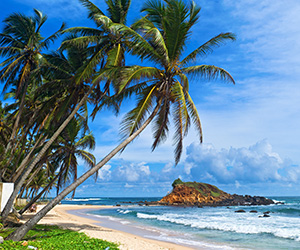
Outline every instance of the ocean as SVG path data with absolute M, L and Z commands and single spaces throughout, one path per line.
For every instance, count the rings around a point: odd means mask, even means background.
M 222 207 L 202 207 L 204 208 L 193 207 L 141 206 L 137 204 L 142 201 L 158 201 L 161 197 L 148 198 L 142 197 L 138 198 L 79 198 L 71 200 L 64 200 L 61 204 L 82 204 L 105 205 L 113 205 L 113 208 L 97 210 L 72 211 L 81 216 L 91 217 L 102 222 L 100 225 L 111 228 L 129 232 L 145 237 L 158 240 L 167 241 L 200 249 L 268 249 L 272 250 L 281 249 L 300 249 L 300 197 L 267 197 L 276 201 L 285 202 L 283 204 L 264 206 L 244 206 Z M 236 213 L 235 210 L 244 209 L 246 213 Z M 270 217 L 261 217 L 267 212 Z M 251 209 L 257 211 L 257 213 L 250 213 Z

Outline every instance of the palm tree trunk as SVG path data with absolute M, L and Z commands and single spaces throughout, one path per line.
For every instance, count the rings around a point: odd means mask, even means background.
M 32 174 L 27 180 L 25 186 L 26 188 L 29 184 L 30 185 L 31 182 L 34 178 L 37 173 L 38 175 L 38 172 L 42 169 L 43 165 L 41 163 L 40 165 Z
M 20 119 L 23 111 L 25 100 L 27 90 L 27 86 L 28 84 L 26 83 L 24 92 L 22 96 L 20 104 L 18 113 L 15 121 L 14 124 L 13 128 L 12 133 L 9 140 L 5 150 L 5 154 L 6 153 L 9 151 L 13 144 L 16 136 L 17 128 L 18 128 Z
M 42 135 L 41 135 L 33 147 L 27 155 L 23 160 L 20 165 L 12 176 L 11 175 L 10 181 L 14 182 L 16 185 L 16 183 L 18 179 L 24 171 L 26 167 L 26 165 L 30 162 L 30 158 L 33 152 L 36 148 L 38 146 L 42 143 L 47 139 L 47 137 L 43 138 L 42 139 Z
M 82 99 L 77 106 L 72 112 L 69 116 L 61 125 L 58 129 L 44 146 L 21 177 L 20 180 L 15 187 L 13 192 L 7 202 L 1 214 L 3 222 L 4 221 L 5 221 L 12 208 L 13 204 L 14 201 L 18 194 L 20 189 L 25 181 L 27 177 L 38 162 L 51 145 L 72 119 L 75 115 L 79 109 L 86 101 L 88 97 L 98 82 L 96 81 L 95 81 L 89 90 Z
M 12 149 L 10 153 L 10 157 L 8 161 L 4 167 L 4 170 L 1 176 L 4 177 L 5 174 L 9 164 L 15 156 L 14 154 L 20 143 L 23 141 L 21 149 L 16 161 L 15 160 L 16 164 L 13 166 L 12 173 L 15 173 L 16 167 L 20 159 L 25 148 L 26 138 L 28 134 L 28 132 L 35 117 L 37 113 L 37 111 L 36 110 L 32 116 L 31 116 L 29 121 L 23 132 L 21 137 L 16 143 Z
M 120 151 L 136 138 L 147 126 L 151 122 L 155 116 L 159 109 L 159 102 L 153 112 L 141 127 L 137 130 L 114 149 L 94 167 L 88 171 L 66 188 L 42 209 L 33 217 L 25 223 L 25 224 L 18 228 L 6 238 L 8 240 L 19 241 L 25 236 L 27 232 L 33 228 L 35 224 L 39 221 L 54 207 L 67 195 L 71 192 L 87 179 L 95 173 L 101 168 L 113 157 Z

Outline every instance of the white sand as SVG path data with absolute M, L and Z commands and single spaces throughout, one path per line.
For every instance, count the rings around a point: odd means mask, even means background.
M 102 208 L 107 208 L 107 206 L 77 205 L 58 205 L 48 213 L 38 224 L 44 224 L 57 225 L 63 228 L 67 228 L 76 231 L 83 232 L 87 235 L 94 238 L 98 238 L 119 244 L 120 250 L 184 250 L 188 250 L 193 249 L 187 247 L 166 242 L 158 241 L 145 238 L 131 234 L 107 228 L 102 227 L 94 224 L 95 223 L 99 223 L 99 221 L 95 221 L 87 218 L 80 217 L 66 212 L 70 210 L 75 210 L 95 208 L 95 209 Z M 30 213 L 26 213 L 23 218 L 27 220 L 31 215 Z M 38 210 L 42 207 L 39 205 Z

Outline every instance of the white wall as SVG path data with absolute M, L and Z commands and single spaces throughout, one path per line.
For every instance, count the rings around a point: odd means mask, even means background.
M 0 183 L 0 212 L 1 210 L 1 213 L 4 208 L 8 200 L 14 189 L 14 183 Z

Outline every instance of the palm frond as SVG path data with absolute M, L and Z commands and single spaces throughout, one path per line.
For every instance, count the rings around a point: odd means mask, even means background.
M 183 130 L 183 135 L 185 136 L 187 135 L 190 124 L 190 120 L 188 112 L 187 107 L 184 90 L 180 83 L 177 81 L 175 81 L 175 83 L 172 87 L 171 92 L 175 98 L 175 102 L 179 103 L 178 104 L 178 107 L 176 107 L 182 109 L 180 110 L 181 126 Z
M 1 77 L 0 75 L 0 80 L 4 79 L 15 67 L 18 64 L 22 61 L 25 56 L 26 55 L 22 55 L 16 58 L 15 57 L 5 61 L 3 63 L 8 64 L 8 63 L 10 64 L 5 67 L 5 68 L 0 71 Z M 0 66 L 4 66 L 2 64 Z
M 9 56 L 17 56 L 17 54 L 22 52 L 22 49 L 17 47 L 9 46 L 5 47 L 0 47 L 0 55 L 4 57 Z M 1 66 L 3 63 L 0 64 L 0 65 Z
M 36 33 L 39 33 L 39 31 L 42 26 L 46 21 L 47 20 L 47 16 L 46 15 L 42 15 L 44 14 L 40 11 L 36 9 L 34 9 L 35 14 L 34 18 L 35 22 L 39 25 L 36 28 Z
M 118 78 L 119 82 L 118 89 L 118 93 L 119 93 L 125 89 L 129 84 L 135 81 L 142 81 L 146 80 L 153 79 L 159 75 L 160 74 L 160 70 L 154 67 L 130 66 L 132 67 L 123 67 L 122 69 L 118 70 L 119 77 Z
M 199 115 L 196 107 L 193 101 L 188 92 L 185 92 L 187 105 L 187 108 L 194 124 L 198 132 L 199 136 L 200 143 L 204 142 L 203 141 L 203 136 L 202 127 Z
M 119 43 L 107 52 L 106 67 L 121 66 L 124 59 L 124 50 L 122 48 L 120 43 Z
M 63 41 L 59 48 L 59 50 L 64 50 L 73 46 L 80 47 L 86 47 L 89 45 L 95 44 L 100 42 L 101 40 L 101 38 L 97 35 L 93 36 L 87 36 L 75 37 L 71 39 Z
M 180 69 L 183 70 L 181 71 L 189 75 L 196 77 L 201 77 L 208 80 L 213 80 L 218 79 L 236 84 L 232 76 L 225 70 L 219 67 L 211 65 L 199 65 L 197 66 L 192 66 Z
M 175 131 L 173 139 L 173 144 L 176 145 L 174 150 L 175 158 L 175 164 L 177 165 L 179 162 L 181 157 L 183 145 L 183 133 L 182 108 L 180 102 L 176 102 L 173 109 L 173 117 L 175 129 Z
M 77 74 L 76 75 L 76 83 L 78 84 L 86 79 L 87 79 L 94 75 L 95 69 L 95 68 L 99 63 L 99 62 L 103 56 L 104 52 L 106 48 L 103 48 L 96 53 L 79 69 Z
M 198 56 L 205 56 L 212 52 L 214 48 L 219 47 L 227 42 L 228 40 L 235 41 L 235 35 L 232 33 L 222 33 L 212 38 L 208 41 L 202 45 L 192 52 L 181 61 L 181 65 L 185 66 L 186 65 L 191 62 L 195 61 Z
M 89 13 L 88 18 L 93 20 L 95 15 L 97 14 L 104 15 L 104 13 L 94 4 L 90 1 L 88 0 L 79 0 L 82 4 L 83 6 L 87 8 Z
M 62 31 L 63 34 L 68 33 L 74 34 L 77 38 L 78 33 L 79 34 L 82 36 L 102 36 L 104 35 L 104 31 L 96 28 L 84 27 L 70 27 L 72 28 L 68 28 Z M 66 41 L 64 40 L 69 40 L 71 39 L 67 38 L 63 40 Z
M 62 36 L 62 33 L 66 26 L 66 23 L 62 23 L 62 24 L 58 31 L 57 31 L 53 34 L 44 40 L 40 45 L 41 49 L 42 48 L 48 49 L 51 42 L 52 44 L 61 34 Z
M 190 27 L 191 27 L 198 21 L 199 17 L 199 13 L 201 9 L 201 8 L 196 5 L 194 1 L 191 1 L 189 11 L 190 15 L 189 13 L 189 20 L 188 22 Z
M 165 41 L 163 35 L 158 28 L 156 28 L 152 22 L 146 18 L 142 18 L 134 24 L 133 23 L 132 29 L 135 30 L 139 31 L 139 30 L 144 33 L 144 37 L 151 42 L 152 46 L 161 57 L 162 62 L 163 61 L 162 65 L 168 65 L 169 63 L 168 49 L 165 43 Z
M 128 50 L 131 54 L 139 56 L 141 60 L 148 59 L 149 59 L 154 62 L 159 64 L 162 65 L 161 59 L 162 57 L 150 43 L 142 36 L 139 33 L 133 29 L 123 25 L 118 24 L 114 24 L 116 30 L 117 29 L 119 33 L 123 36 L 127 38 L 126 45 L 126 46 Z
M 107 11 L 108 11 L 110 19 L 115 23 L 118 23 L 125 24 L 128 12 L 129 7 L 131 2 L 131 0 L 107 0 L 105 1 L 108 7 Z
M 162 3 L 162 1 L 156 0 L 150 0 L 145 2 L 141 10 L 141 12 L 146 12 L 147 14 L 147 18 L 153 23 L 161 30 L 163 30 L 163 23 L 164 13 L 166 13 L 165 7 Z
M 85 137 L 80 138 L 78 142 L 76 142 L 75 146 L 83 149 L 86 148 L 90 149 L 94 149 L 95 147 L 95 139 L 93 135 L 91 134 L 93 133 L 88 133 L 90 134 L 83 136 Z
M 78 154 L 90 168 L 94 167 L 95 163 L 96 163 L 96 159 L 94 155 L 93 154 L 83 150 L 80 150 L 76 151 L 76 154 Z
M 138 99 L 138 103 L 136 107 L 128 113 L 126 115 L 122 122 L 121 127 L 121 132 L 125 137 L 130 135 L 134 133 L 139 127 L 144 120 L 146 116 L 150 111 L 151 107 L 152 108 L 155 90 L 156 89 L 156 85 L 155 84 L 148 87 L 142 92 L 139 95 Z
M 189 91 L 189 82 L 188 77 L 184 74 L 180 73 L 177 75 L 179 75 L 181 83 L 183 83 L 183 87 L 185 91 Z
M 168 128 L 169 124 L 169 120 L 170 106 L 169 100 L 164 99 L 162 102 L 162 104 L 154 121 L 153 132 L 154 130 L 153 138 L 154 136 L 154 141 L 152 145 L 152 151 L 161 143 L 165 141 L 167 137 L 169 129 Z

